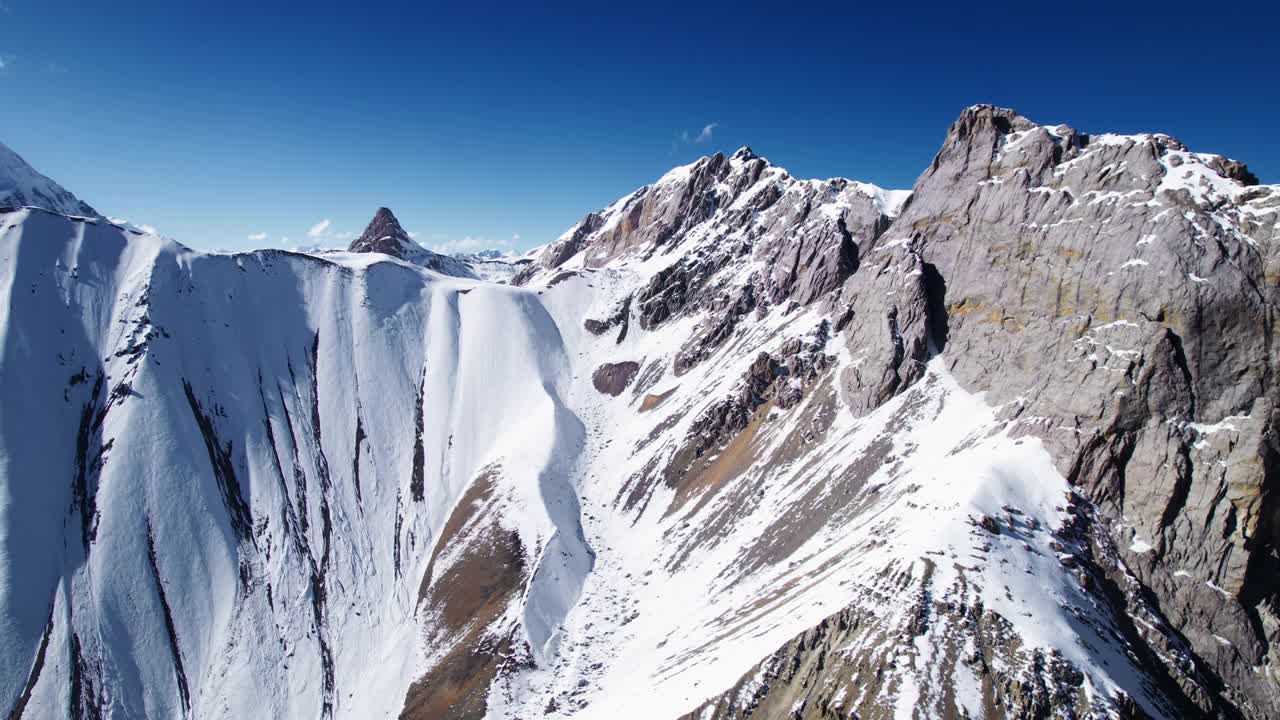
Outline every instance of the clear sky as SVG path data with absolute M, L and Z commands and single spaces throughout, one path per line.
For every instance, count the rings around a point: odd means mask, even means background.
M 334 244 L 361 230 L 379 205 L 389 205 L 425 246 L 530 246 L 552 240 L 582 215 L 701 155 L 747 145 L 801 177 L 845 176 L 889 187 L 911 187 L 962 107 L 982 101 L 1012 107 L 1039 123 L 1067 123 L 1089 132 L 1168 132 L 1196 149 L 1243 159 L 1264 182 L 1280 182 L 1280 107 L 1276 3 L 1005 3 L 775 2 L 764 5 L 659 2 L 566 4 L 460 2 L 440 5 L 357 2 L 259 6 L 232 2 L 63 2 L 59 0 L 0 0 L 0 140 L 105 214 L 147 224 L 196 248 Z

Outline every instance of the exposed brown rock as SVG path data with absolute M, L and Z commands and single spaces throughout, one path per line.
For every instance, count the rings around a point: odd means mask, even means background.
M 639 370 L 639 364 L 630 360 L 625 362 L 603 364 L 594 371 L 592 377 L 594 387 L 598 392 L 616 397 L 621 394 L 632 381 Z
M 410 686 L 400 717 L 405 720 L 434 720 L 483 718 L 489 686 L 503 669 L 514 670 L 523 662 L 524 648 L 516 643 L 513 629 L 505 633 L 494 625 L 509 604 L 517 600 L 527 578 L 525 551 L 516 532 L 503 528 L 498 490 L 499 468 L 489 468 L 473 481 L 441 532 L 419 592 L 419 606 L 431 620 L 427 641 L 432 647 L 448 646 L 446 655 Z M 460 551 L 462 555 L 443 571 L 436 565 L 446 551 Z
M 415 244 L 389 208 L 380 207 L 361 236 L 350 244 L 348 251 L 353 253 L 376 252 L 403 259 L 406 255 L 406 248 Z
M 676 390 L 676 386 L 659 394 L 646 394 L 639 407 L 639 412 L 646 412 L 658 406 L 672 394 Z

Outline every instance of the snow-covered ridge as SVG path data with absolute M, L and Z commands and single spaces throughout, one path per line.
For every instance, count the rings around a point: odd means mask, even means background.
M 58 716 L 66 709 L 74 671 L 94 679 L 71 704 L 122 717 L 387 716 L 397 713 L 414 671 L 415 601 L 434 537 L 466 483 L 484 467 L 503 466 L 523 544 L 534 550 L 555 539 L 562 520 L 553 499 L 537 490 L 543 469 L 571 461 L 578 426 L 563 419 L 564 351 L 545 311 L 525 292 L 444 275 L 377 254 L 353 253 L 322 259 L 277 250 L 225 255 L 194 252 L 169 241 L 31 209 L 0 215 L 0 283 L 9 301 L 0 334 L 0 375 L 25 381 L 3 383 L 0 418 L 3 549 L 0 560 L 0 697 L 8 708 L 20 699 L 28 717 Z M 44 485 L 28 478 L 67 478 Z
M 998 158 L 1013 158 L 1025 149 L 1021 143 L 1040 131 L 1060 139 L 1071 138 L 1075 142 L 1066 160 L 1055 169 L 1055 176 L 1070 176 L 1074 167 L 1087 166 L 1100 149 L 1124 157 L 1130 153 L 1153 153 L 1160 165 L 1159 185 L 1155 193 L 1185 191 L 1192 202 L 1202 206 L 1219 206 L 1225 203 L 1236 203 L 1246 213 L 1260 215 L 1280 213 L 1280 185 L 1258 183 L 1257 178 L 1240 162 L 1218 154 L 1193 152 L 1177 139 L 1162 133 L 1117 134 L 1107 133 L 1094 135 L 1079 133 L 1065 125 L 1052 126 L 1032 126 L 1009 133 L 998 151 Z M 1118 177 L 1123 177 L 1128 161 L 1121 162 L 1101 168 Z M 1052 187 L 1069 190 L 1070 186 L 1064 183 L 1057 183 Z M 1148 176 L 1137 178 L 1145 182 Z
M 843 179 L 801 180 L 744 147 L 728 157 L 718 153 L 670 170 L 653 183 L 641 187 L 580 221 L 538 255 L 537 261 L 542 271 L 533 268 L 516 276 L 515 283 L 532 284 L 550 281 L 560 272 L 623 263 L 646 276 L 689 258 L 730 252 L 739 243 L 748 247 L 757 260 L 771 266 L 783 253 L 806 252 L 811 245 L 831 263 L 840 264 L 839 236 L 851 234 L 854 244 L 869 244 L 909 201 L 911 191 L 883 189 L 871 184 Z
M 53 181 L 36 171 L 14 151 L 0 142 L 0 208 L 37 207 L 67 215 L 95 218 L 100 217 L 98 212 Z

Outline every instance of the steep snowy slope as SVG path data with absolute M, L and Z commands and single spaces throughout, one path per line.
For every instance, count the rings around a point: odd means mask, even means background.
M 577 224 L 506 285 L 443 273 L 404 254 L 406 235 L 386 210 L 352 253 L 207 255 L 106 224 L 30 209 L 0 214 L 0 619 L 0 701 L 13 717 L 864 717 L 1273 717 L 1280 709 L 1276 572 L 1276 360 L 1269 341 L 1276 303 L 1278 189 L 1255 185 L 1240 164 L 1190 152 L 1165 136 L 1093 138 L 982 105 L 965 111 L 911 194 L 840 179 L 800 181 L 746 149 L 680 167 Z
M 494 285 L 458 285 L 453 279 L 364 255 L 345 256 L 342 264 L 269 250 L 241 256 L 201 255 L 154 237 L 131 237 L 116 228 L 36 211 L 6 214 L 2 232 L 6 312 L 2 354 L 3 396 L 4 553 L 0 558 L 4 698 L 36 718 L 65 714 L 132 716 L 356 716 L 395 714 L 412 670 L 416 590 L 435 534 L 457 496 L 481 469 L 501 469 L 523 543 L 538 549 L 557 533 L 563 514 L 538 485 L 564 481 L 550 471 L 573 458 L 583 430 L 559 403 L 565 362 L 556 329 L 534 295 Z

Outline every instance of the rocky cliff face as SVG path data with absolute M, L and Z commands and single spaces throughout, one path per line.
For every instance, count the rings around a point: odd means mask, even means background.
M 677 373 L 731 333 L 736 317 L 785 301 L 826 307 L 852 359 L 839 373 L 842 399 L 855 414 L 869 413 L 924 378 L 934 357 L 969 391 L 985 393 L 1012 435 L 1037 437 L 1090 509 L 1088 558 L 1071 558 L 1092 568 L 1130 645 L 1161 668 L 1162 686 L 1190 712 L 1265 718 L 1277 713 L 1278 549 L 1276 357 L 1271 341 L 1280 273 L 1276 239 L 1280 189 L 1260 185 L 1240 162 L 1192 152 L 1168 135 L 1090 136 L 1065 126 L 1042 127 L 999 107 L 975 106 L 962 113 L 900 214 L 825 210 L 812 222 L 810 198 L 778 203 L 790 193 L 759 180 L 750 152 L 705 159 L 587 219 L 542 255 L 544 267 L 565 267 L 573 250 L 584 267 L 606 266 L 622 253 L 661 254 L 665 245 L 685 246 L 682 258 L 660 271 L 635 296 L 642 328 L 707 310 L 702 333 L 674 359 Z M 709 261 L 736 232 L 745 239 L 738 255 L 766 259 L 761 274 L 705 292 L 708 278 L 731 260 Z M 785 696 L 789 702 L 850 671 L 828 668 Z M 751 207 L 753 216 L 744 233 L 737 207 Z M 796 662 L 813 660 L 799 640 Z
M 910 194 L 846 180 L 801 181 L 748 150 L 702 158 L 586 217 L 503 286 L 430 265 L 387 210 L 347 253 L 207 255 L 97 222 L 27 209 L 0 216 L 8 322 L 0 328 L 0 372 L 25 379 L 0 389 L 0 485 L 24 511 L 0 514 L 0 698 L 14 716 L 281 716 L 447 718 L 1199 717 L 1264 719 L 1280 714 L 1280 646 L 1277 359 L 1271 340 L 1280 283 L 1280 188 L 1259 185 L 1240 163 L 1190 151 L 1167 135 L 1100 136 L 1036 124 L 1007 110 L 978 105 L 964 111 Z
M 1240 163 L 1192 152 L 1168 136 L 1089 136 L 1063 126 L 1044 129 L 1007 110 L 979 106 L 966 111 L 952 127 L 943 148 L 915 188 L 912 204 L 884 238 L 883 246 L 898 242 L 941 278 L 941 311 L 928 318 L 948 370 L 963 384 L 1006 406 L 1008 422 L 1045 442 L 1062 473 L 1095 505 L 1123 567 L 1154 596 L 1165 633 L 1139 625 L 1134 630 L 1158 650 L 1173 638 L 1186 643 L 1191 663 L 1169 671 L 1184 692 L 1204 712 L 1223 713 L 1225 705 L 1254 718 L 1280 714 L 1276 683 L 1280 583 L 1276 583 L 1280 527 L 1277 426 L 1277 355 L 1271 341 L 1280 289 L 1279 188 L 1260 186 Z

